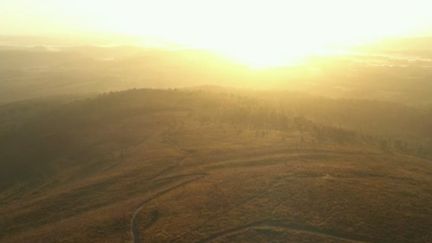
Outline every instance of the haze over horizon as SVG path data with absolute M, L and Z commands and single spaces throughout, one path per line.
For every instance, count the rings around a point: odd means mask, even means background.
M 431 35 L 432 17 L 429 12 L 432 7 L 430 1 L 423 0 L 405 1 L 357 1 L 351 0 L 311 1 L 301 1 L 297 0 L 285 1 L 274 0 L 268 1 L 199 1 L 195 0 L 179 1 L 137 1 L 133 0 L 119 1 L 78 1 L 47 0 L 37 1 L 23 0 L 19 1 L 5 0 L 0 3 L 0 35 L 19 35 L 55 37 L 69 39 L 103 40 L 121 44 L 132 44 L 146 46 L 196 48 L 215 52 L 252 66 L 271 66 L 296 63 L 309 56 L 319 54 L 331 54 L 352 46 L 372 42 L 391 37 L 407 37 Z

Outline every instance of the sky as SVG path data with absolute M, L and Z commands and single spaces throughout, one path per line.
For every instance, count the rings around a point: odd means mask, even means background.
M 394 36 L 427 35 L 432 34 L 432 1 L 428 0 L 273 0 L 181 0 L 73 0 L 0 0 L 0 35 L 74 36 L 95 35 L 111 35 L 137 36 L 145 43 L 174 43 L 184 46 L 213 50 L 237 58 L 253 62 L 274 63 L 292 60 L 303 56 L 322 51 L 331 46 L 351 45 Z

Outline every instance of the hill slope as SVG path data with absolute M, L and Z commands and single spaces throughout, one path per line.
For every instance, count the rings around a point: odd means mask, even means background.
M 396 150 L 383 150 L 379 139 L 352 131 L 337 128 L 301 117 L 265 99 L 232 92 L 194 90 L 130 90 L 79 101 L 56 103 L 44 108 L 37 104 L 6 107 L 9 119 L 3 119 L 0 134 L 0 242 L 167 242 L 251 242 L 340 242 L 361 241 L 384 242 L 428 242 L 432 240 L 430 229 L 432 225 L 432 164 L 427 160 Z M 26 117 L 25 122 L 17 123 L 13 120 Z

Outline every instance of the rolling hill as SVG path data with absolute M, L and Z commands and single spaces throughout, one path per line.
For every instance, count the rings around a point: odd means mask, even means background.
M 204 87 L 193 89 L 139 89 L 101 94 L 85 98 L 56 98 L 9 103 L 0 107 L 0 242 L 252 242 L 391 242 L 430 242 L 432 238 L 432 166 L 430 158 L 429 110 L 385 102 L 357 100 L 338 100 L 295 93 L 240 90 Z

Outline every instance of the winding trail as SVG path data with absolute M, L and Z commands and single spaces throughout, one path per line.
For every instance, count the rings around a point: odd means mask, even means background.
M 262 220 L 243 225 L 215 233 L 204 239 L 198 241 L 195 243 L 203 243 L 210 242 L 216 240 L 222 240 L 224 237 L 238 235 L 243 233 L 250 229 L 263 229 L 272 231 L 273 230 L 281 229 L 307 233 L 329 238 L 337 239 L 342 241 L 351 242 L 369 242 L 370 240 L 360 236 L 344 232 L 341 232 L 333 230 L 327 230 L 318 228 L 313 226 L 303 225 L 298 224 L 284 221 L 280 220 Z
M 300 224 L 285 220 L 266 219 L 245 224 L 235 227 L 219 231 L 209 235 L 206 238 L 196 241 L 196 243 L 202 243 L 211 242 L 217 240 L 223 241 L 225 237 L 233 236 L 242 234 L 250 230 L 278 231 L 282 230 L 300 232 L 326 238 L 334 239 L 347 242 L 370 242 L 371 240 L 364 236 L 358 235 L 354 233 L 328 229 L 324 229 L 309 225 Z M 184 158 L 175 164 L 164 169 L 150 178 L 148 183 L 164 181 L 171 184 L 171 186 L 167 185 L 161 187 L 152 192 L 135 210 L 132 215 L 130 222 L 130 232 L 133 243 L 139 243 L 143 241 L 140 235 L 140 227 L 137 218 L 141 211 L 146 207 L 149 202 L 158 198 L 181 187 L 206 177 L 208 173 L 198 173 L 174 174 L 164 177 L 160 176 L 167 174 L 171 171 L 180 166 Z M 210 171 L 214 166 L 221 165 L 240 165 L 244 164 L 250 166 L 250 162 L 261 161 L 263 158 L 255 158 L 251 160 L 227 160 L 218 161 L 206 166 Z M 145 224 L 141 226 L 141 231 L 149 228 L 159 220 L 160 213 L 157 209 L 152 211 L 146 216 L 148 220 Z M 305 158 L 313 156 L 322 156 L 324 155 L 316 152 L 329 152 L 324 150 L 311 150 L 314 154 L 308 154 Z M 263 192 L 246 199 L 246 202 L 267 193 L 267 190 Z M 296 154 L 289 157 L 291 159 L 302 159 L 304 156 Z M 286 163 L 286 157 L 282 160 L 278 160 L 271 164 Z M 174 240 L 179 240 L 186 232 L 176 236 Z M 356 155 L 358 153 L 347 152 L 342 154 Z M 240 205 L 235 205 L 226 211 L 230 211 Z M 272 160 L 276 159 L 272 156 Z M 261 163 L 266 165 L 267 163 Z
M 143 201 L 139 207 L 135 210 L 132 216 L 130 223 L 131 226 L 130 231 L 132 237 L 132 241 L 133 243 L 137 243 L 141 242 L 141 240 L 139 232 L 139 226 L 137 222 L 137 218 L 138 214 L 142 211 L 147 204 L 149 202 L 161 196 L 177 189 L 183 186 L 203 178 L 206 174 L 192 174 L 193 178 L 186 180 L 183 181 L 177 184 L 158 191 L 157 191 L 152 195 Z M 151 221 L 155 221 L 151 223 L 148 225 L 151 226 L 157 219 L 158 218 L 152 217 Z M 187 175 L 182 175 L 183 178 Z

